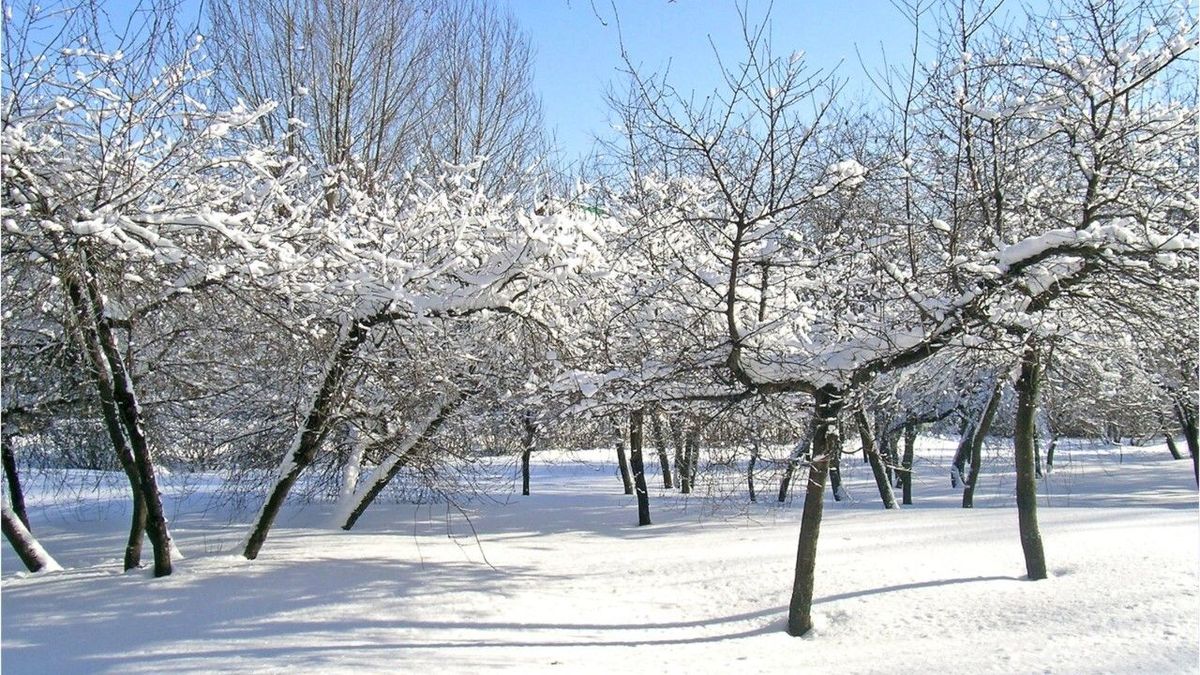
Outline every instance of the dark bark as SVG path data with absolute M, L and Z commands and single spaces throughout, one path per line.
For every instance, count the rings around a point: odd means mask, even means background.
M 696 488 L 699 464 L 700 444 L 700 429 L 697 425 L 687 437 L 686 451 L 688 456 L 686 463 L 689 471 L 689 481 L 692 491 Z
M 970 455 L 970 471 L 965 483 L 962 499 L 962 508 L 973 508 L 973 496 L 979 480 L 982 462 L 982 446 L 992 424 L 1002 396 L 1003 380 L 997 378 L 990 395 L 980 417 L 972 427 L 971 435 L 967 440 L 968 448 Z
M 533 416 L 531 412 L 526 412 L 523 417 L 523 423 L 525 434 L 521 457 L 522 471 L 522 496 L 530 496 L 530 457 L 536 443 L 537 427 L 533 420 Z
M 683 477 L 684 473 L 682 469 L 684 461 L 685 445 L 681 424 L 677 417 L 675 422 L 668 420 L 671 436 L 675 451 L 674 454 L 674 483 L 682 489 Z
M 330 420 L 335 411 L 336 401 L 341 392 L 351 358 L 368 335 L 369 329 L 361 323 L 355 323 L 337 345 L 326 369 L 320 386 L 300 428 L 295 435 L 289 456 L 274 487 L 264 504 L 254 527 L 244 547 L 243 556 L 252 560 L 256 558 L 291 489 L 301 473 L 313 460 L 321 443 L 328 431 Z
M 1184 459 L 1183 455 L 1180 452 L 1172 433 L 1169 430 L 1164 433 L 1168 449 L 1174 460 L 1180 460 Z
M 838 419 L 843 403 L 842 393 L 830 387 L 824 387 L 815 393 L 815 413 L 812 425 L 812 440 L 813 456 L 809 470 L 799 538 L 793 587 L 789 605 L 787 632 L 793 636 L 802 636 L 812 628 L 811 612 L 815 577 L 815 560 L 823 510 L 825 486 L 830 458 L 841 450 L 841 440 L 838 430 Z
M 811 447 L 812 439 L 811 429 L 808 434 L 800 443 L 796 445 L 786 464 L 781 480 L 778 498 L 778 503 L 785 503 L 787 499 L 795 471 L 798 468 L 801 458 L 808 454 Z
M 1047 577 L 1044 551 L 1037 521 L 1036 480 L 1033 453 L 1037 399 L 1040 383 L 1040 371 L 1039 356 L 1036 343 L 1027 344 L 1022 357 L 1020 375 L 1015 386 L 1017 394 L 1017 407 L 1014 428 L 1015 461 L 1016 465 L 1016 496 L 1020 536 L 1029 580 L 1039 580 Z
M 659 414 L 655 413 L 651 415 L 651 426 L 659 461 L 664 488 L 669 489 L 673 489 L 672 472 L 671 465 L 668 457 L 665 439 Z
M 400 454 L 381 476 L 373 476 L 369 479 L 369 487 L 362 495 L 358 497 L 353 508 L 346 517 L 341 529 L 351 530 L 360 517 L 405 466 L 426 451 L 432 439 L 454 410 L 466 400 L 462 395 L 441 404 L 436 414 L 427 422 L 425 427 L 408 448 L 401 449 Z
M 917 435 L 917 425 L 909 423 L 905 425 L 903 430 L 904 448 L 900 474 L 902 491 L 902 504 L 907 505 L 913 505 L 912 490 L 912 470 L 914 459 L 915 442 Z
M 977 438 L 981 439 L 988 433 L 985 428 L 983 434 L 978 436 L 977 432 L 983 421 L 990 407 L 994 416 L 994 406 L 999 403 L 996 399 L 1001 384 L 998 380 L 990 386 L 988 398 L 984 400 L 979 413 L 976 417 L 964 416 L 960 438 L 960 442 L 952 462 L 951 477 L 951 488 L 958 488 L 970 483 L 966 476 L 966 464 L 972 456 L 974 449 L 974 443 Z
M 841 451 L 833 454 L 829 459 L 829 479 L 830 489 L 833 496 L 834 500 L 838 502 L 842 501 L 844 495 L 840 471 Z
M 624 494 L 629 495 L 634 493 L 634 489 L 625 449 L 625 437 L 621 423 L 616 423 L 616 449 L 618 461 L 619 472 L 623 487 Z
M 87 360 L 88 374 L 96 391 L 102 420 L 107 434 L 129 483 L 133 504 L 131 523 L 123 560 L 125 571 L 140 566 L 141 560 L 143 537 L 146 527 L 145 501 L 134 456 L 130 449 L 115 402 L 113 378 L 95 321 L 98 316 L 102 322 L 104 317 L 94 309 L 81 281 L 74 274 L 66 273 L 62 278 L 64 288 L 74 313 L 77 325 L 74 333 Z
M 1185 440 L 1193 463 L 1194 478 L 1199 486 L 1200 484 L 1200 441 L 1200 425 L 1197 418 L 1198 413 L 1194 401 L 1186 400 L 1177 400 L 1175 404 L 1175 412 L 1184 433 Z
M 30 532 L 5 503 L 0 510 L 2 514 L 2 525 L 3 533 L 29 571 L 36 572 L 47 570 L 56 570 L 61 568 L 54 559 L 47 554 Z
M 31 529 L 27 515 L 23 491 L 20 480 L 14 451 L 11 444 L 11 440 L 9 434 L 0 435 L 0 454 L 2 458 L 4 473 L 9 489 L 11 503 L 14 514 L 27 530 Z
M 647 486 L 645 478 L 643 455 L 643 438 L 644 412 L 641 408 L 630 413 L 630 459 L 638 505 L 638 526 L 651 525 Z
M 855 418 L 858 426 L 860 438 L 863 448 L 868 448 L 869 460 L 875 482 L 883 505 L 885 509 L 893 509 L 898 508 L 889 478 L 884 467 L 878 448 L 872 435 L 872 431 L 863 406 L 860 404 L 855 411 Z M 886 430 L 879 430 L 882 435 Z
M 756 503 L 755 476 L 756 467 L 760 454 L 760 438 L 756 435 L 751 444 L 747 468 L 747 483 L 749 499 L 750 503 Z

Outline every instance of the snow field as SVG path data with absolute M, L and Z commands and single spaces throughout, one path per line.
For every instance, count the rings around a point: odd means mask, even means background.
M 118 490 L 112 502 L 64 499 L 46 491 L 32 495 L 34 531 L 66 571 L 28 576 L 8 547 L 3 553 L 1 662 L 4 672 L 480 672 L 756 672 L 1187 673 L 1200 671 L 1200 598 L 1197 591 L 1200 539 L 1190 463 L 1172 461 L 1165 449 L 1066 445 L 1043 488 L 1040 515 L 1051 578 L 1026 582 L 1011 494 L 1013 477 L 995 448 L 972 510 L 957 509 L 958 492 L 949 489 L 947 442 L 922 438 L 915 506 L 888 513 L 880 509 L 867 467 L 849 455 L 842 466 L 854 503 L 827 503 L 818 559 L 814 632 L 798 640 L 783 633 L 799 522 L 799 501 L 782 509 L 773 503 L 776 485 L 762 478 L 759 506 L 732 491 L 736 474 L 710 478 L 690 497 L 664 491 L 649 457 L 653 526 L 637 528 L 633 497 L 622 495 L 611 451 L 535 453 L 531 497 L 511 495 L 511 473 L 497 477 L 491 497 L 466 500 L 461 506 L 376 504 L 350 533 L 328 528 L 333 505 L 289 506 L 256 562 L 231 554 L 247 526 L 203 509 L 203 488 L 168 502 L 176 540 L 187 557 L 170 577 L 154 580 L 147 569 L 122 575 L 119 561 L 126 523 Z

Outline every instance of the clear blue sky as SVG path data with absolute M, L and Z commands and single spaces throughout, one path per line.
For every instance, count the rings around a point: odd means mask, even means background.
M 712 43 L 726 59 L 737 59 L 744 51 L 737 8 L 744 2 L 737 0 L 503 0 L 529 35 L 536 50 L 536 85 L 541 95 L 547 123 L 556 134 L 564 159 L 570 161 L 590 147 L 593 135 L 604 133 L 609 125 L 604 95 L 607 83 L 622 84 L 618 23 L 614 18 L 614 6 L 619 19 L 621 36 L 634 64 L 645 72 L 660 72 L 670 65 L 671 83 L 681 92 L 707 93 L 718 84 Z M 838 74 L 849 81 L 847 94 L 869 88 L 855 49 L 856 44 L 871 68 L 879 68 L 881 44 L 892 61 L 904 61 L 912 39 L 912 28 L 887 0 L 775 0 L 770 15 L 772 51 L 785 57 L 798 50 L 804 51 L 810 68 L 837 69 Z M 750 22 L 761 22 L 770 4 L 765 0 L 746 0 Z

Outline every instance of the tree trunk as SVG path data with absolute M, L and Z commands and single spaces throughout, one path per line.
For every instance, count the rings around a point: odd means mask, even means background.
M 1020 375 L 1015 386 L 1017 393 L 1017 407 L 1014 428 L 1014 436 L 1016 471 L 1016 496 L 1020 536 L 1029 580 L 1039 580 L 1047 577 L 1044 551 L 1037 521 L 1036 480 L 1033 453 L 1037 399 L 1041 376 L 1037 344 L 1031 341 L 1025 348 L 1022 358 Z
M 303 470 L 310 465 L 327 433 L 331 417 L 335 411 L 336 401 L 341 392 L 351 358 L 368 335 L 369 329 L 361 323 L 353 323 L 339 340 L 326 366 L 321 384 L 313 398 L 303 422 L 294 435 L 291 446 L 281 462 L 276 483 L 263 505 L 243 548 L 243 556 L 252 560 L 256 558 L 291 489 Z
M 663 483 L 665 489 L 672 489 L 673 487 L 671 464 L 668 458 L 664 434 L 662 429 L 660 415 L 654 412 L 651 417 L 652 430 L 659 460 Z
M 3 434 L 0 438 L 0 454 L 2 458 L 4 473 L 9 489 L 9 493 L 13 511 L 15 515 L 27 530 L 31 529 L 27 515 L 23 491 L 20 480 L 14 451 L 11 444 L 11 438 L 9 434 Z
M 751 441 L 750 452 L 747 467 L 747 483 L 749 499 L 750 503 L 756 503 L 756 495 L 754 477 L 757 463 L 760 453 L 760 440 L 757 432 L 755 438 Z
M 861 442 L 864 448 L 868 448 L 869 460 L 875 482 L 882 502 L 885 509 L 893 509 L 898 508 L 891 485 L 878 450 L 872 435 L 872 431 L 863 406 L 861 402 L 854 412 L 859 431 Z
M 96 321 L 103 322 L 103 312 L 94 308 L 81 280 L 72 271 L 64 271 L 61 280 L 69 302 L 77 320 L 77 329 L 74 333 L 87 360 L 88 374 L 96 390 L 102 419 L 107 434 L 129 483 L 133 505 L 130 528 L 124 555 L 124 567 L 126 571 L 139 567 L 141 562 L 143 535 L 146 529 L 146 515 L 145 502 L 135 458 L 129 447 L 115 401 L 115 392 L 112 372 L 102 345 Z
M 533 417 L 532 413 L 527 411 L 523 417 L 523 422 L 525 434 L 521 458 L 522 468 L 522 496 L 530 496 L 530 458 L 536 442 L 537 428 L 533 421 Z
M 0 504 L 0 513 L 2 517 L 3 533 L 30 572 L 53 571 L 60 571 L 61 567 L 44 549 L 7 504 Z
M 355 493 L 340 505 L 337 517 L 343 530 L 350 530 L 365 511 L 395 477 L 413 458 L 418 457 L 427 446 L 440 427 L 455 409 L 465 401 L 465 397 L 459 396 L 442 402 L 437 405 L 421 420 L 412 425 L 403 439 L 395 446 L 395 450 L 371 473 Z
M 1185 440 L 1193 462 L 1194 477 L 1198 485 L 1200 485 L 1200 443 L 1200 425 L 1197 418 L 1197 412 L 1194 401 L 1186 400 L 1177 400 L 1175 404 L 1176 415 L 1184 432 Z
M 838 430 L 838 417 L 844 402 L 841 392 L 827 386 L 817 391 L 814 396 L 816 407 L 812 427 L 813 458 L 810 464 L 799 538 L 793 587 L 789 605 L 787 632 L 793 636 L 802 636 L 812 628 L 811 611 L 815 577 L 815 561 L 823 509 L 825 485 L 830 458 L 841 450 L 841 440 Z
M 630 414 L 630 458 L 637 499 L 638 511 L 638 526 L 651 525 L 647 486 L 645 478 L 643 456 L 643 440 L 644 410 L 639 408 Z
M 682 424 L 678 422 L 678 416 L 675 421 L 668 420 L 670 432 L 675 450 L 674 457 L 674 472 L 675 484 L 679 486 L 682 492 L 684 472 L 682 468 L 684 463 L 685 443 L 683 435 Z
M 785 466 L 784 472 L 781 481 L 778 496 L 778 502 L 782 504 L 786 502 L 795 471 L 798 467 L 801 458 L 808 454 L 810 449 L 813 438 L 810 430 L 803 440 L 795 446 Z
M 619 422 L 615 423 L 616 439 L 616 449 L 620 476 L 623 486 L 624 494 L 629 495 L 634 493 L 634 490 L 625 449 L 625 437 L 623 425 Z
M 699 425 L 688 434 L 686 448 L 687 459 L 686 464 L 689 471 L 689 484 L 693 492 L 696 487 L 698 473 L 700 448 L 699 443 L 699 436 L 700 432 Z
M 917 435 L 917 428 L 915 424 L 909 423 L 904 426 L 903 434 L 904 440 L 904 447 L 901 476 L 902 486 L 902 504 L 907 505 L 912 505 L 912 470 L 914 459 L 915 442 Z
M 829 457 L 829 483 L 832 495 L 835 501 L 839 502 L 843 500 L 846 494 L 842 482 L 840 472 L 840 465 L 841 453 L 840 451 Z
M 1183 455 L 1180 452 L 1172 433 L 1168 429 L 1164 434 L 1166 441 L 1167 447 L 1174 460 L 1180 460 L 1184 459 Z
M 962 499 L 962 508 L 973 508 L 973 498 L 980 474 L 982 461 L 982 446 L 985 438 L 989 431 L 1002 397 L 1003 382 L 1002 378 L 997 378 L 987 402 L 978 420 L 972 425 L 971 434 L 967 440 L 971 465 L 970 472 L 965 484 Z

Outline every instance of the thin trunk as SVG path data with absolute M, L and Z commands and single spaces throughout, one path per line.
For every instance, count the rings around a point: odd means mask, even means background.
M 795 471 L 798 467 L 801 458 L 808 454 L 811 447 L 812 439 L 811 429 L 803 440 L 795 446 L 785 466 L 784 472 L 781 481 L 778 496 L 778 502 L 782 503 L 786 502 Z
M 980 417 L 973 426 L 971 435 L 967 440 L 970 456 L 971 468 L 965 484 L 962 499 L 962 508 L 973 508 L 973 498 L 980 474 L 982 461 L 981 453 L 984 440 L 989 431 L 1002 396 L 1003 379 L 997 378 L 985 407 Z
M 338 498 L 339 503 L 349 498 L 354 492 L 357 487 L 362 467 L 362 460 L 366 449 L 356 426 L 349 426 L 349 451 L 343 467 L 342 482 Z
M 22 561 L 30 572 L 53 571 L 60 571 L 61 567 L 44 549 L 7 504 L 0 504 L 0 511 L 2 518 L 3 533 Z
M 142 545 L 146 522 L 144 497 L 140 487 L 139 475 L 134 457 L 125 436 L 114 399 L 113 377 L 106 358 L 94 320 L 97 315 L 79 279 L 73 273 L 63 273 L 62 282 L 77 322 L 77 329 L 74 334 L 87 358 L 88 373 L 96 390 L 102 419 L 107 434 L 129 483 L 133 505 L 130 529 L 124 556 L 124 567 L 126 571 L 139 567 L 141 563 Z
M 700 427 L 696 427 L 688 436 L 687 451 L 688 457 L 686 462 L 689 472 L 689 484 L 694 492 L 697 482 L 700 449 L 699 440 Z
M 861 402 L 854 412 L 859 431 L 860 438 L 863 448 L 868 448 L 869 460 L 875 482 L 882 502 L 885 509 L 893 509 L 898 508 L 892 488 L 877 447 L 863 406 Z
M 1193 401 L 1189 400 L 1176 401 L 1175 409 L 1177 417 L 1184 432 L 1185 440 L 1193 462 L 1194 477 L 1198 485 L 1200 485 L 1200 465 L 1198 461 L 1200 457 L 1200 426 L 1197 419 L 1197 411 Z
M 912 505 L 912 470 L 914 459 L 915 442 L 917 435 L 917 427 L 914 423 L 905 424 L 903 431 L 904 443 L 904 449 L 900 475 L 902 483 L 902 504 L 907 505 Z
M 812 628 L 811 611 L 815 577 L 815 560 L 823 510 L 825 486 L 830 458 L 841 450 L 841 440 L 838 430 L 838 417 L 843 405 L 842 393 L 830 387 L 824 387 L 814 394 L 816 407 L 812 428 L 813 457 L 810 464 L 799 538 L 793 587 L 789 605 L 787 632 L 793 636 L 802 636 Z
M 460 396 L 439 404 L 424 418 L 411 426 L 406 436 L 395 446 L 395 450 L 365 479 L 357 491 L 339 507 L 337 519 L 344 530 L 350 530 L 365 511 L 401 470 L 405 466 L 424 451 L 440 427 L 450 415 L 465 399 Z
M 637 498 L 638 512 L 638 526 L 651 525 L 648 495 L 648 491 L 645 477 L 643 457 L 643 438 L 644 412 L 641 408 L 632 412 L 630 416 L 630 459 Z
M 533 414 L 527 411 L 523 417 L 523 422 L 525 434 L 521 458 L 522 468 L 522 496 L 530 496 L 530 457 L 536 443 L 537 427 L 533 421 Z
M 1180 460 L 1184 459 L 1183 455 L 1180 452 L 1172 433 L 1169 431 L 1164 432 L 1164 433 L 1168 449 L 1174 460 Z
M 674 456 L 674 472 L 675 484 L 680 486 L 682 492 L 682 486 L 684 473 L 682 469 L 684 459 L 685 447 L 685 443 L 681 427 L 682 425 L 677 421 L 673 422 L 668 419 L 668 423 L 673 444 L 675 449 Z
M 672 489 L 673 485 L 671 467 L 667 452 L 664 433 L 662 429 L 660 415 L 656 413 L 651 415 L 651 425 L 660 465 L 664 488 L 668 489 Z
M 1016 465 L 1016 498 L 1019 522 L 1019 531 L 1029 580 L 1039 580 L 1047 577 L 1044 551 L 1037 521 L 1036 480 L 1033 453 L 1037 399 L 1040 382 L 1039 354 L 1035 342 L 1026 345 L 1022 358 L 1020 375 L 1015 386 L 1017 393 L 1017 407 L 1014 428 L 1015 461 Z
M 14 451 L 12 447 L 10 435 L 6 434 L 0 436 L 0 454 L 2 454 L 3 469 L 8 486 L 13 512 L 27 530 L 31 529 L 27 515 L 23 491 L 20 480 Z
M 140 494 L 145 503 L 145 531 L 152 544 L 154 560 L 154 577 L 170 576 L 172 570 L 172 557 L 173 547 L 158 486 L 153 459 L 145 433 L 144 420 L 130 374 L 104 311 L 103 296 L 94 279 L 88 279 L 85 285 L 94 311 L 94 323 L 100 347 L 110 372 L 114 403 L 134 460 Z
M 842 483 L 840 472 L 840 466 L 841 452 L 839 451 L 831 456 L 829 460 L 829 483 L 832 494 L 835 501 L 839 502 L 843 500 L 846 494 Z
M 616 448 L 620 478 L 621 478 L 624 494 L 629 495 L 634 493 L 633 485 L 625 449 L 625 435 L 623 425 L 619 422 L 615 423 L 616 439 Z
M 262 508 L 243 549 L 243 556 L 252 560 L 256 558 L 291 489 L 304 469 L 311 464 L 325 436 L 346 376 L 350 360 L 369 333 L 368 328 L 360 323 L 354 323 L 339 341 L 326 366 L 320 387 L 312 400 L 311 405 L 300 428 L 295 432 L 291 446 L 281 461 L 278 479 Z
M 750 503 L 756 503 L 756 495 L 754 477 L 757 462 L 760 455 L 760 441 L 758 435 L 752 440 L 747 468 L 747 484 Z

